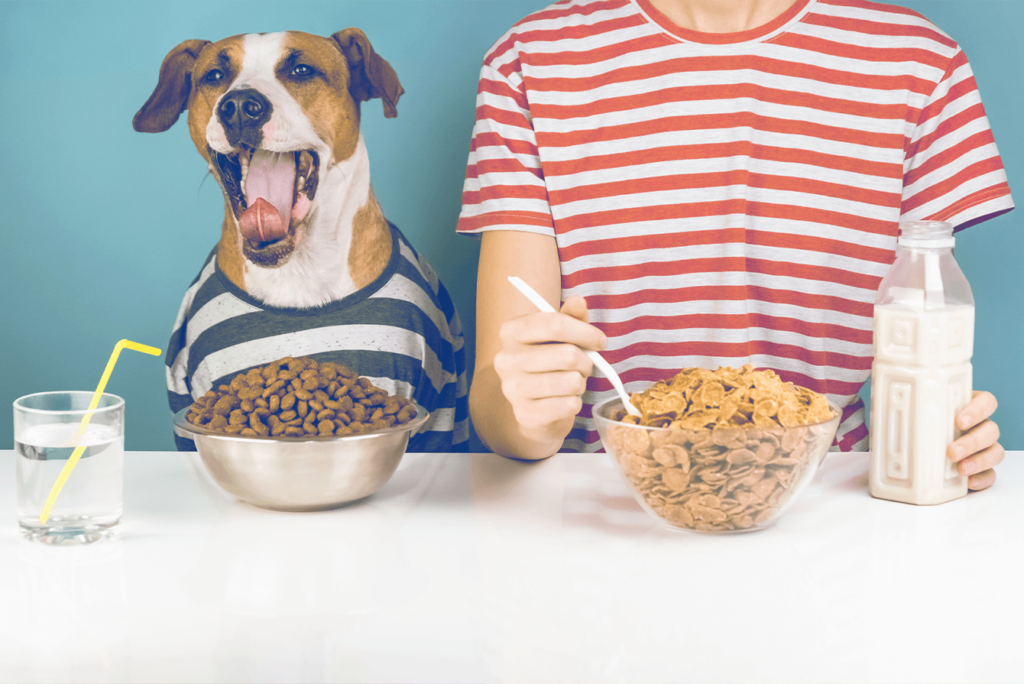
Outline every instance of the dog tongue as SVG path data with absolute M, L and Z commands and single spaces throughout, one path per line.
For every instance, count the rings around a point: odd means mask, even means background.
M 257 149 L 251 158 L 245 182 L 247 207 L 240 220 L 240 226 L 243 237 L 256 242 L 274 241 L 283 238 L 288 232 L 296 170 L 294 153 L 276 153 Z

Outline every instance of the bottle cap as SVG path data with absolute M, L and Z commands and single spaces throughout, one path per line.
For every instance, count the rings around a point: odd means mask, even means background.
M 953 248 L 956 240 L 953 236 L 953 223 L 938 221 L 907 221 L 900 223 L 900 234 L 897 241 L 898 246 L 912 248 L 940 249 L 945 248 Z

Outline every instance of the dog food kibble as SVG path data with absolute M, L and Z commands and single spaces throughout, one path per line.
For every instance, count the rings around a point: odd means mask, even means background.
M 229 384 L 210 391 L 192 404 L 185 418 L 193 424 L 218 432 L 254 437 L 261 436 L 284 437 L 341 436 L 372 432 L 407 423 L 416 416 L 416 409 L 406 397 L 390 395 L 347 367 L 329 362 L 320 363 L 310 358 L 287 357 L 236 376 Z

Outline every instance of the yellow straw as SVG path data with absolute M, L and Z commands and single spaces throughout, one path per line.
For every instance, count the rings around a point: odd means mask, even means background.
M 161 350 L 156 348 L 122 339 L 115 346 L 79 428 L 76 440 L 81 438 L 84 433 L 94 411 L 98 405 L 121 350 L 125 348 L 156 356 L 161 355 Z M 70 474 L 75 467 L 86 447 L 80 444 L 75 450 L 63 468 L 51 490 L 39 518 L 41 525 L 46 523 L 55 502 Z

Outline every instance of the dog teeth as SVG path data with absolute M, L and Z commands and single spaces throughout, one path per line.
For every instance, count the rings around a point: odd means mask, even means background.
M 297 153 L 297 167 L 300 174 L 305 175 L 311 170 L 313 162 L 311 154 L 307 151 L 304 150 Z
M 305 183 L 305 178 L 302 176 L 298 176 L 297 183 L 297 189 L 299 192 L 303 191 Z
M 246 182 L 248 171 L 249 159 L 243 150 L 238 156 L 240 167 L 240 189 L 244 197 L 246 190 Z

